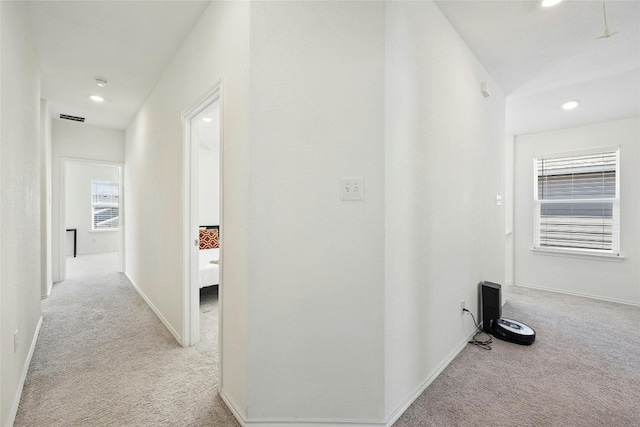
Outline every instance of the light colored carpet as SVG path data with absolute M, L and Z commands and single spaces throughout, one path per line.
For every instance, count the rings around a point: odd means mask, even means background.
M 119 266 L 119 252 L 108 252 L 105 253 L 77 255 L 77 257 L 69 256 L 66 257 L 66 279 L 89 279 L 95 276 L 118 272 Z
M 54 285 L 51 297 L 43 302 L 44 321 L 26 381 L 16 420 L 14 426 L 146 426 L 239 426 L 217 393 L 217 292 L 211 288 L 203 291 L 201 308 L 201 343 L 189 348 L 181 348 L 122 274 L 116 273 L 87 277 L 79 267 L 70 274 L 70 279 Z
M 522 426 L 623 427 L 640 426 L 640 307 L 619 304 L 513 286 L 507 294 L 509 300 L 503 309 L 503 316 L 524 322 L 536 330 L 536 342 L 530 346 L 522 346 L 494 339 L 491 352 L 468 345 L 400 418 L 393 427 L 432 426 L 436 427 L 457 426 Z
M 201 316 L 202 342 L 188 349 L 181 348 L 123 276 L 115 273 L 88 278 L 85 271 L 76 270 L 70 275 L 74 278 L 55 285 L 51 297 L 43 302 L 44 321 L 24 390 L 15 426 L 239 426 L 217 393 L 216 373 L 217 353 L 217 294 L 208 290 L 202 295 Z M 522 288 L 513 288 L 502 314 L 531 325 L 537 332 L 536 342 L 529 347 L 494 340 L 492 352 L 468 345 L 395 424 L 395 427 L 500 426 L 640 426 L 640 308 Z

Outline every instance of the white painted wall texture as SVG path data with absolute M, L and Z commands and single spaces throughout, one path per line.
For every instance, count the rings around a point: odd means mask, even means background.
M 0 2 L 1 23 L 0 50 L 2 57 L 0 64 L 1 93 L 0 178 L 0 270 L 0 366 L 0 426 L 12 425 L 20 398 L 21 385 L 28 368 L 30 348 L 35 339 L 40 317 L 41 284 L 40 185 L 40 74 L 35 42 L 31 35 L 26 2 Z M 19 338 L 18 348 L 14 351 L 13 338 L 17 329 Z
M 224 134 L 222 164 L 225 169 L 224 187 L 223 226 L 221 248 L 225 263 L 222 272 L 221 308 L 224 318 L 221 328 L 221 358 L 225 360 L 220 377 L 222 394 L 242 417 L 246 414 L 246 359 L 248 211 L 249 124 L 248 120 L 249 68 L 249 2 L 212 2 L 171 61 L 157 85 L 126 131 L 125 200 L 127 208 L 126 255 L 127 274 L 159 312 L 180 340 L 183 333 L 182 190 L 183 140 L 182 113 L 193 106 L 218 80 L 222 79 L 222 110 Z
M 384 120 L 384 4 L 380 2 L 254 2 L 251 8 L 251 148 L 248 343 L 248 416 L 250 420 L 286 420 L 290 422 L 327 422 L 339 425 L 357 420 L 372 423 L 384 420 Z M 365 201 L 345 202 L 340 200 L 340 177 L 364 177 Z
M 526 135 L 517 136 L 515 144 L 515 284 L 635 304 L 640 304 L 640 168 L 640 117 L 599 123 L 591 125 Z M 621 262 L 606 260 L 577 258 L 555 255 L 540 255 L 532 252 L 533 242 L 533 179 L 532 160 L 534 156 L 610 146 L 620 146 L 620 187 L 621 253 L 624 258 Z
M 462 347 L 473 328 L 470 317 L 460 315 L 460 299 L 477 315 L 478 284 L 483 280 L 505 283 L 505 212 L 494 201 L 505 190 L 505 98 L 433 2 L 336 2 L 212 2 L 183 44 L 125 132 L 57 120 L 52 122 L 53 280 L 59 279 L 60 159 L 65 158 L 125 162 L 127 274 L 179 339 L 183 331 L 182 201 L 183 131 L 180 115 L 221 79 L 224 142 L 220 165 L 224 168 L 222 253 L 221 394 L 246 425 L 389 425 Z M 640 301 L 639 241 L 639 122 L 638 118 L 518 137 L 515 148 L 515 283 L 635 303 Z M 40 120 L 38 64 L 24 2 L 0 2 L 2 60 L 0 70 L 2 93 L 0 161 L 0 317 L 0 424 L 6 425 L 17 407 L 19 386 L 40 316 L 41 272 L 40 239 L 41 170 Z M 620 263 L 531 255 L 531 155 L 613 144 L 622 146 L 622 250 L 625 260 Z M 340 177 L 364 177 L 365 201 L 339 201 Z M 480 96 L 480 81 L 488 81 L 493 95 L 488 100 Z M 13 330 L 19 329 L 22 345 L 13 353 Z
M 478 319 L 478 284 L 484 280 L 504 283 L 504 211 L 494 203 L 496 195 L 503 194 L 505 99 L 501 91 L 433 2 L 387 2 L 386 7 L 386 134 L 386 219 L 385 368 L 386 418 L 392 421 L 400 414 L 419 390 L 431 381 L 448 360 L 465 344 L 474 327 L 471 317 L 461 315 L 460 300 L 465 300 Z M 488 82 L 492 96 L 486 100 L 479 92 L 482 80 Z
M 52 189 L 51 177 L 52 157 L 52 120 L 47 101 L 42 99 L 40 102 L 40 132 L 41 154 L 41 237 L 42 252 L 41 250 L 42 287 L 41 291 L 43 297 L 47 297 L 50 293 L 53 282 L 52 277 Z
M 219 225 L 220 221 L 220 210 L 219 195 L 220 181 L 219 177 L 220 159 L 219 153 L 209 148 L 203 148 L 202 145 L 199 149 L 198 160 L 199 165 L 198 170 L 199 216 L 199 225 Z
M 503 202 L 505 213 L 505 285 L 508 286 L 512 285 L 514 281 L 514 226 L 515 194 L 514 184 L 515 182 L 514 160 L 515 152 L 515 135 L 508 133 L 505 142 L 505 193 L 503 197 Z M 507 100 L 507 112 L 509 109 L 509 103 Z M 503 301 L 506 296 L 503 292 Z
M 77 255 L 111 252 L 118 252 L 120 243 L 120 229 L 111 231 L 91 231 L 92 224 L 91 185 L 92 180 L 119 182 L 119 166 L 75 161 L 67 161 L 65 168 L 66 177 L 65 182 L 66 228 L 75 228 L 77 232 Z M 68 233 L 68 238 L 71 239 L 72 233 Z
M 182 125 L 179 117 L 220 78 L 223 82 L 223 253 L 222 394 L 246 425 L 278 423 L 342 425 L 352 423 L 384 425 L 462 344 L 473 329 L 470 319 L 459 315 L 459 300 L 477 301 L 477 284 L 482 280 L 504 281 L 504 213 L 493 202 L 503 189 L 504 99 L 496 85 L 489 101 L 479 94 L 480 80 L 495 85 L 432 3 L 336 2 L 212 2 L 169 66 L 126 133 L 127 272 L 179 339 L 182 329 Z M 365 201 L 339 201 L 340 177 L 364 177 Z
M 205 122 L 199 117 L 195 119 L 193 132 L 196 132 L 197 137 L 200 142 L 198 148 L 198 192 L 199 196 L 198 201 L 198 225 L 219 225 L 220 221 L 220 110 L 219 101 L 216 101 L 211 109 L 205 115 L 212 120 L 209 122 Z
M 56 119 L 52 124 L 52 195 L 53 199 L 52 208 L 52 260 L 53 282 L 61 281 L 65 273 L 61 269 L 61 261 L 60 257 L 65 255 L 60 253 L 60 239 L 65 233 L 60 223 L 61 179 L 61 168 L 63 159 L 78 159 L 120 163 L 124 163 L 124 150 L 125 134 L 123 130 L 105 128 L 88 125 L 82 123 Z

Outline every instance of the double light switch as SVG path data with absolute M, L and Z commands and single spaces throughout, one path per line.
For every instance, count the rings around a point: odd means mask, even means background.
M 341 178 L 340 182 L 341 190 L 341 201 L 355 201 L 364 200 L 364 187 L 363 178 Z

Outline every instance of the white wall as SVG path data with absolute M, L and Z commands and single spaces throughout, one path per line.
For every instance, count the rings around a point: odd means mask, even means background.
M 104 128 L 88 125 L 82 123 L 56 119 L 52 124 L 52 227 L 53 231 L 52 240 L 52 260 L 53 282 L 63 280 L 64 272 L 59 270 L 65 265 L 61 264 L 60 241 L 61 235 L 64 235 L 64 226 L 60 222 L 61 178 L 61 165 L 64 158 L 91 160 L 120 163 L 124 163 L 124 145 L 125 135 L 123 130 Z
M 515 284 L 535 287 L 640 305 L 640 167 L 640 118 L 635 118 L 599 123 L 591 125 L 526 135 L 517 136 L 515 146 Z M 543 255 L 532 252 L 533 242 L 533 179 L 532 160 L 534 156 L 600 147 L 620 146 L 621 254 L 625 259 L 620 263 L 608 260 L 578 258 L 554 255 Z
M 53 282 L 52 277 L 52 189 L 51 177 L 52 157 L 52 120 L 47 100 L 40 100 L 40 127 L 41 161 L 41 233 L 42 251 L 41 255 L 42 277 L 42 297 L 47 297 L 50 293 Z
M 218 100 L 210 107 L 195 118 L 192 130 L 199 141 L 198 150 L 198 225 L 220 225 L 220 101 Z M 205 116 L 212 119 L 209 123 L 202 120 Z
M 32 38 L 26 2 L 0 2 L 0 50 L 2 57 L 0 63 L 1 109 L 0 165 L 0 262 L 0 426 L 11 426 L 16 413 L 21 391 L 41 317 L 40 302 L 41 294 L 40 171 L 40 74 L 35 42 Z M 18 330 L 18 348 L 14 351 L 14 333 Z
M 120 230 L 98 231 L 91 231 L 92 226 L 91 221 L 92 216 L 91 197 L 92 192 L 91 185 L 92 180 L 119 182 L 119 166 L 73 161 L 66 161 L 65 166 L 65 181 L 66 229 L 77 228 L 77 255 L 110 252 L 115 252 L 119 250 L 120 240 Z M 68 238 L 72 239 L 72 233 L 67 233 Z
M 199 150 L 198 159 L 199 166 L 198 170 L 199 216 L 199 225 L 219 225 L 220 219 L 219 192 L 220 181 L 219 178 L 219 153 L 209 148 L 205 148 L 201 146 Z
M 355 421 L 378 422 L 384 421 L 384 196 L 384 4 L 380 2 L 254 2 L 251 7 L 251 146 L 249 278 L 248 419 L 276 422 L 327 422 L 339 425 Z M 340 201 L 340 177 L 364 177 L 365 201 Z
M 199 225 L 219 225 L 220 221 L 220 203 L 219 199 L 220 193 L 220 114 L 219 101 L 215 101 L 217 105 L 206 115 L 214 120 L 209 122 L 198 121 L 196 131 L 200 140 L 198 156 L 198 191 L 199 195 L 198 206 L 199 210 L 198 221 Z
M 416 395 L 465 344 L 474 327 L 470 316 L 461 314 L 460 302 L 463 298 L 478 319 L 478 285 L 482 280 L 504 283 L 504 210 L 495 204 L 496 195 L 503 195 L 505 98 L 501 91 L 438 9 L 432 2 L 387 2 L 386 7 L 386 267 L 385 321 L 386 361 L 386 414 L 389 421 L 395 420 Z M 482 80 L 488 82 L 492 96 L 486 99 L 479 93 Z
M 246 412 L 246 349 L 248 170 L 249 2 L 212 2 L 174 57 L 150 95 L 126 131 L 125 198 L 128 213 L 126 238 L 127 256 L 127 274 L 156 309 L 180 341 L 183 334 L 182 193 L 183 137 L 181 114 L 193 106 L 218 80 L 222 79 L 222 110 L 224 137 L 221 163 L 225 170 L 223 209 L 221 213 L 224 226 L 222 249 L 223 267 L 222 271 L 221 308 L 225 319 L 221 326 L 221 358 L 226 361 L 220 374 L 221 394 L 242 417 Z
M 479 281 L 504 282 L 504 211 L 495 205 L 495 196 L 504 192 L 504 96 L 433 3 L 335 2 L 213 2 L 182 46 L 126 133 L 126 202 L 129 209 L 127 240 L 127 274 L 180 341 L 183 328 L 181 181 L 183 158 L 181 115 L 219 79 L 223 79 L 223 232 L 222 339 L 222 395 L 240 418 L 252 426 L 273 423 L 379 424 L 391 421 L 464 343 L 474 328 L 470 317 L 459 314 L 461 298 L 476 313 Z M 364 177 L 365 201 L 339 201 L 340 177 Z M 480 93 L 480 81 L 489 82 L 493 96 L 485 100 Z
M 515 191 L 514 187 L 515 175 L 514 167 L 515 151 L 515 135 L 508 133 L 505 142 L 505 194 L 503 198 L 503 204 L 505 212 L 505 285 L 508 286 L 514 284 L 514 243 L 515 239 L 514 234 L 514 213 Z M 503 304 L 505 300 L 505 292 L 502 292 Z M 507 100 L 507 112 L 509 107 L 508 106 L 509 102 Z

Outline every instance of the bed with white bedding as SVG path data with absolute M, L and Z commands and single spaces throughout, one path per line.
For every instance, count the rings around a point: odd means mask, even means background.
M 199 250 L 199 288 L 216 285 L 219 285 L 219 248 L 215 248 L 211 249 L 203 249 Z

